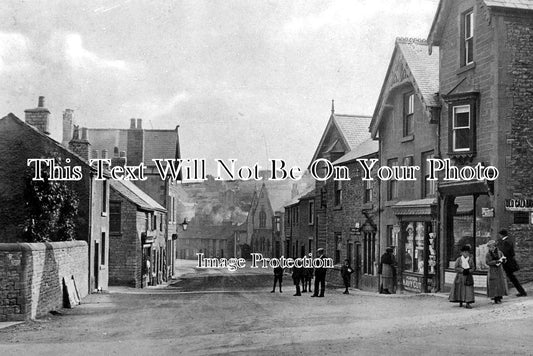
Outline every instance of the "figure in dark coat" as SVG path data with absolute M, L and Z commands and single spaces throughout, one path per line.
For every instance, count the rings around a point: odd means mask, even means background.
M 312 291 L 311 284 L 313 277 L 314 273 L 313 268 L 304 268 L 303 288 L 303 291 L 301 292 L 307 292 L 307 291 L 311 293 Z
M 510 239 L 506 230 L 501 230 L 499 233 L 501 237 L 498 246 L 500 250 L 506 258 L 507 261 L 503 264 L 503 268 L 505 271 L 507 276 L 518 292 L 517 297 L 527 296 L 527 294 L 514 274 L 515 272 L 519 270 L 519 265 L 515 259 L 514 242 Z
M 350 283 L 351 275 L 354 271 L 351 267 L 348 259 L 346 259 L 344 264 L 341 268 L 341 275 L 345 288 L 345 292 L 344 290 L 343 294 L 349 294 L 348 288 L 350 287 Z
M 294 266 L 292 269 L 292 276 L 293 282 L 296 288 L 296 293 L 293 295 L 296 296 L 301 296 L 300 285 L 303 275 L 303 268 Z
M 324 267 L 316 268 L 315 269 L 315 273 L 314 294 L 310 297 L 324 297 L 325 287 L 325 281 L 327 269 L 325 266 L 325 260 L 323 266 Z M 324 254 L 324 248 L 321 248 L 317 249 L 317 255 L 318 255 L 320 259 L 324 260 L 326 257 Z M 320 289 L 320 295 L 319 292 L 319 287 Z
M 283 268 L 280 266 L 274 268 L 274 280 L 273 291 L 272 289 L 271 293 L 275 293 L 276 283 L 279 282 L 279 290 L 281 294 L 282 292 L 282 286 L 283 272 Z
M 381 284 L 380 293 L 385 294 L 392 294 L 394 291 L 394 280 L 396 276 L 396 261 L 395 257 L 393 253 L 394 249 L 392 247 L 388 247 L 385 253 L 381 256 L 380 265 L 377 273 L 381 275 Z
M 449 299 L 450 302 L 458 302 L 461 308 L 465 302 L 466 304 L 466 308 L 471 309 L 471 303 L 474 303 L 474 286 L 472 273 L 475 269 L 475 265 L 473 259 L 470 255 L 470 245 L 466 245 L 461 248 L 461 256 L 456 260 L 455 265 L 456 276 L 450 292 Z
M 507 283 L 502 265 L 506 259 L 501 251 L 497 250 L 496 244 L 494 240 L 490 240 L 487 244 L 489 250 L 486 255 L 486 263 L 489 267 L 487 278 L 487 294 L 489 298 L 493 299 L 495 304 L 501 303 L 503 296 L 507 295 Z

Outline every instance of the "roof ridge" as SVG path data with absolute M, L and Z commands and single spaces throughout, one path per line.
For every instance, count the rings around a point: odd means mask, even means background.
M 369 115 L 357 114 L 342 114 L 334 113 L 333 116 L 337 116 L 354 117 L 360 117 L 367 118 L 371 118 L 373 117 Z
M 413 44 L 412 43 L 423 45 L 428 45 L 427 40 L 427 39 L 418 38 L 412 37 L 396 37 L 396 38 L 395 42 L 398 43 Z

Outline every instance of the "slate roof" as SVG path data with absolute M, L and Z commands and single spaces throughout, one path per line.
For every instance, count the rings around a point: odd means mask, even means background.
M 124 197 L 142 209 L 151 211 L 155 210 L 165 212 L 167 210 L 163 207 L 133 183 L 133 182 L 125 180 L 109 180 L 111 187 Z
M 422 100 L 425 102 L 426 106 L 438 106 L 439 104 L 435 95 L 439 90 L 439 51 L 438 47 L 433 48 L 433 54 L 428 56 L 428 46 L 426 40 L 418 40 L 398 38 L 396 41 L 398 47 L 401 51 L 414 77 L 419 90 L 422 96 Z
M 513 8 L 520 9 L 533 10 L 533 0 L 484 0 L 485 4 L 490 7 L 494 7 Z
M 337 165 L 355 160 L 355 159 L 369 155 L 378 152 L 379 146 L 379 142 L 369 138 L 360 144 L 353 150 L 344 155 L 337 160 L 333 162 L 333 165 Z
M 339 129 L 350 149 L 351 150 L 355 149 L 361 142 L 365 141 L 368 137 L 368 129 L 372 116 L 353 115 L 349 115 L 333 114 L 333 120 Z
M 307 199 L 314 197 L 314 193 L 315 187 L 310 187 L 307 189 L 302 193 L 295 197 L 285 204 L 285 206 L 286 208 L 294 205 L 298 203 L 299 203 L 300 200 Z

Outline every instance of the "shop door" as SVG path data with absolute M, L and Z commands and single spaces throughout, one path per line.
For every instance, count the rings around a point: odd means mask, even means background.
M 358 289 L 360 288 L 361 274 L 362 271 L 361 266 L 361 244 L 356 242 L 355 246 L 354 257 L 354 266 L 353 264 L 355 278 L 354 287 Z

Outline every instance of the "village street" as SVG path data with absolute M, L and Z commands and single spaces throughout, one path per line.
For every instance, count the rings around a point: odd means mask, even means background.
M 468 310 L 449 303 L 443 295 L 380 295 L 375 293 L 352 290 L 350 295 L 343 295 L 341 289 L 327 289 L 325 298 L 310 298 L 309 293 L 294 298 L 294 287 L 288 274 L 284 280 L 283 293 L 271 293 L 271 275 L 269 270 L 243 270 L 231 273 L 226 270 L 195 270 L 190 262 L 178 261 L 179 278 L 168 287 L 149 289 L 112 288 L 109 294 L 93 294 L 84 299 L 81 305 L 41 319 L 0 329 L 0 355 L 199 355 L 230 354 L 234 355 L 279 354 L 303 355 L 346 354 L 350 355 L 395 354 L 415 355 L 486 354 L 531 354 L 533 349 L 533 298 L 506 297 L 502 305 L 493 305 L 484 296 L 477 296 L 474 309 Z

